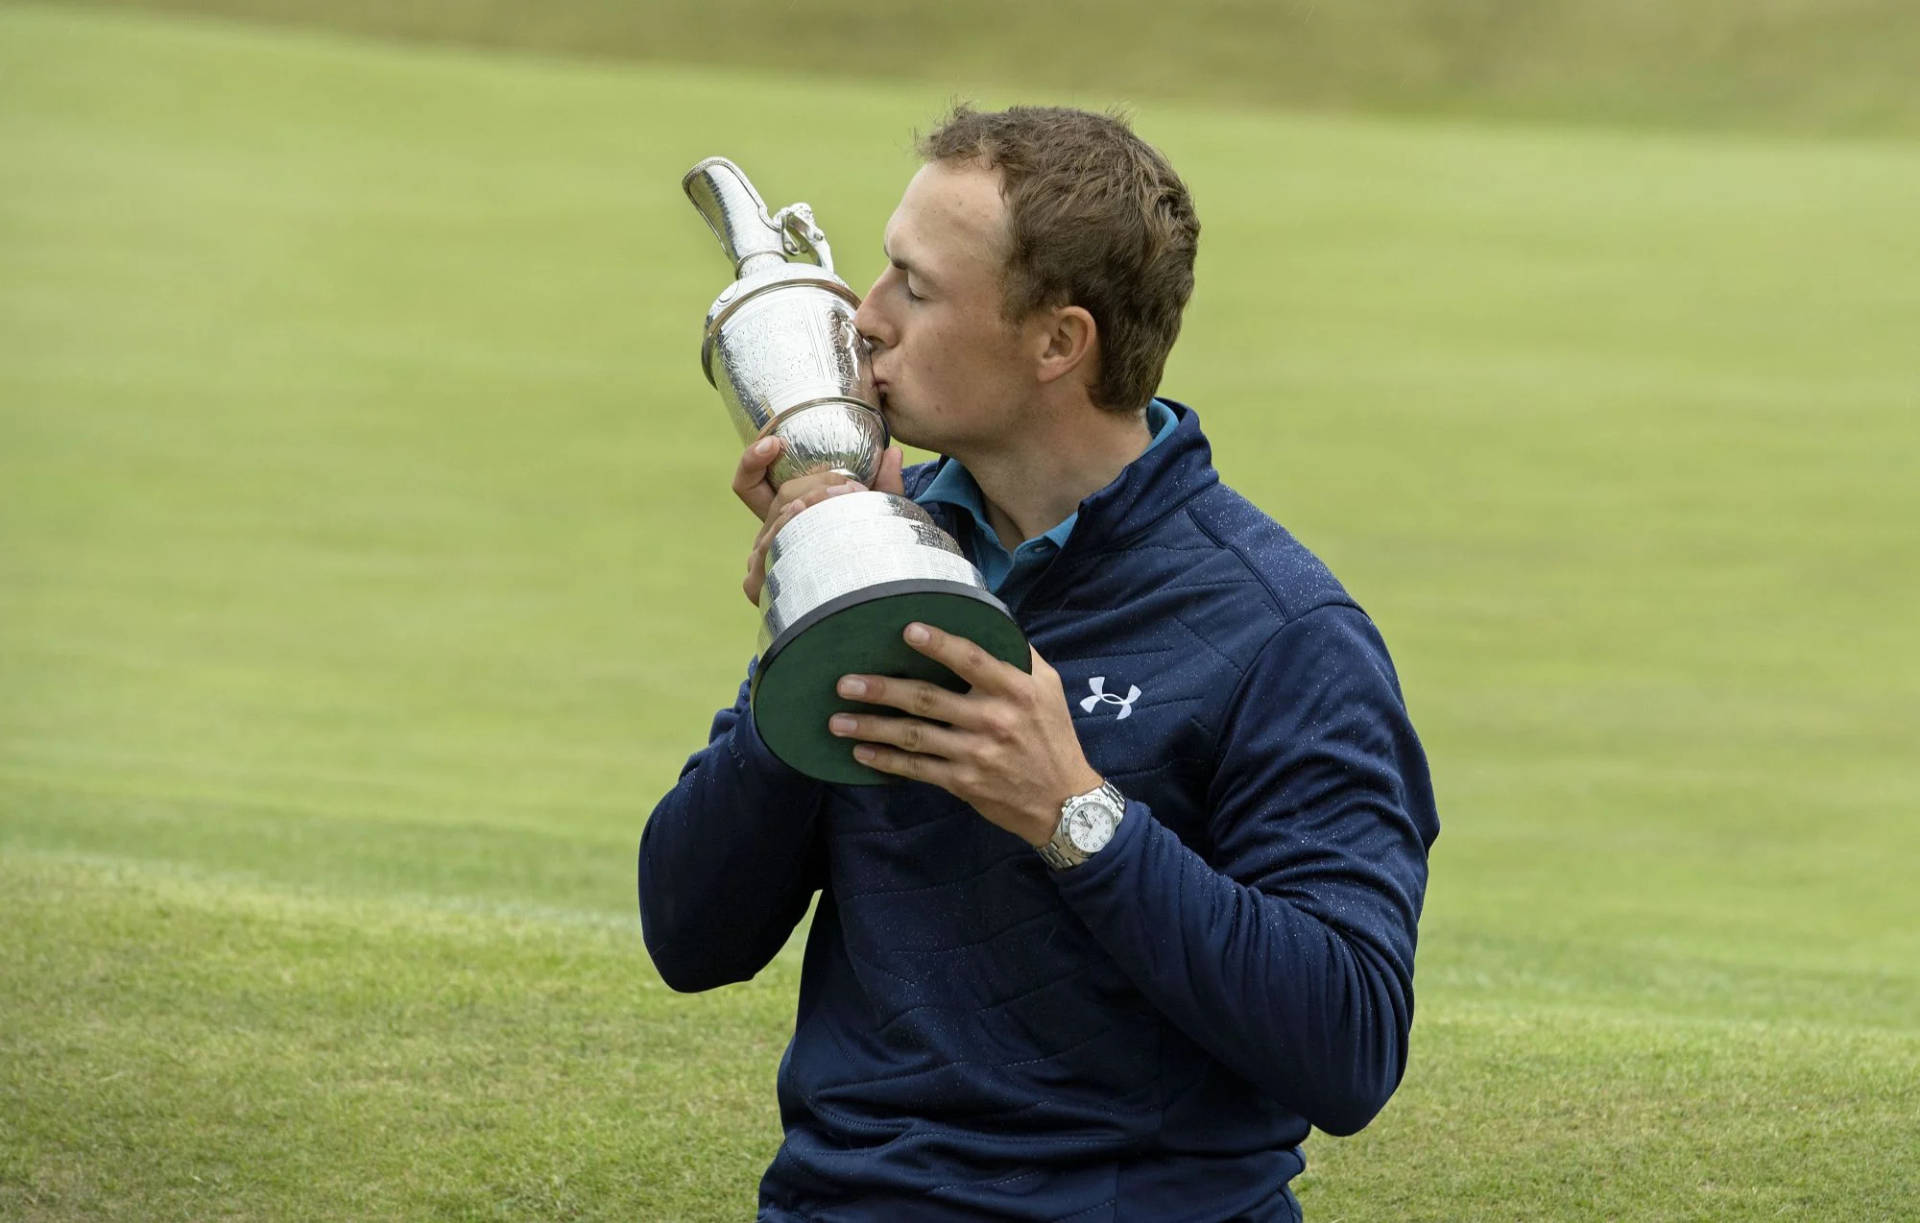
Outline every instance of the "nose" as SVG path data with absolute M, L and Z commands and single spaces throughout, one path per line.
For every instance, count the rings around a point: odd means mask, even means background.
M 869 290 L 854 314 L 853 323 L 856 331 L 867 343 L 870 350 L 875 352 L 891 345 L 892 332 L 877 304 L 885 277 L 884 272 Z

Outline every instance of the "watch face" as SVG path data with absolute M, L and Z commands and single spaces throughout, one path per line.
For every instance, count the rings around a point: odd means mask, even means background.
M 1068 836 L 1077 850 L 1088 854 L 1096 852 L 1105 846 L 1115 832 L 1114 814 L 1103 804 L 1088 802 L 1076 806 L 1066 818 Z

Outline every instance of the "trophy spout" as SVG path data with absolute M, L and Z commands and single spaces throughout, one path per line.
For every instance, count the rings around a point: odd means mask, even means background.
M 766 204 L 739 167 L 724 157 L 710 157 L 694 165 L 683 178 L 683 190 L 717 236 L 725 253 L 734 262 L 736 279 L 761 267 L 786 261 L 784 228 L 769 215 Z

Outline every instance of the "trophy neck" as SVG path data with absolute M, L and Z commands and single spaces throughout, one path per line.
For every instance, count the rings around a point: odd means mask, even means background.
M 719 240 L 724 251 L 733 262 L 737 278 L 786 262 L 782 231 L 769 215 L 764 201 L 738 166 L 723 157 L 710 157 L 696 164 L 683 178 L 683 189 Z

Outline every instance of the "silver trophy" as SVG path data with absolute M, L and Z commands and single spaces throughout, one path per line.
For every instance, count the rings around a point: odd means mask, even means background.
M 1027 670 L 1031 661 L 1025 637 L 954 540 L 907 498 L 872 491 L 843 495 L 811 506 L 783 528 L 769 549 L 761 602 L 760 657 L 750 694 L 756 726 L 770 750 L 800 771 L 829 781 L 868 784 L 893 780 L 852 760 L 850 742 L 830 736 L 825 725 L 834 712 L 872 708 L 836 695 L 838 677 L 851 673 L 909 676 L 963 689 L 960 677 L 905 645 L 901 632 L 916 619 L 968 638 L 1007 662 Z M 768 477 L 775 487 L 794 476 L 834 471 L 871 486 L 889 437 L 875 394 L 866 344 L 852 322 L 860 299 L 834 272 L 829 243 L 804 202 L 772 212 L 738 166 L 718 157 L 702 160 L 685 175 L 682 185 L 734 264 L 735 280 L 722 291 L 707 314 L 701 358 L 708 380 L 716 387 L 743 442 L 775 434 L 785 446 Z

